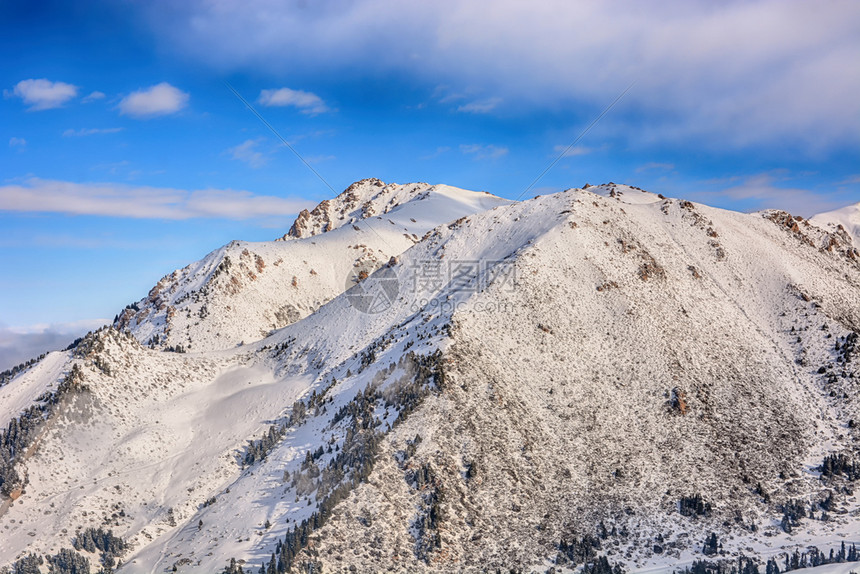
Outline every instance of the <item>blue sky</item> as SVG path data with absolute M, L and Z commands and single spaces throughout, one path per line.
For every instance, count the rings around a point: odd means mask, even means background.
M 212 1 L 0 2 L 0 119 L 0 315 L 0 368 L 20 360 L 37 348 L 61 344 L 144 295 L 159 278 L 233 239 L 266 240 L 283 235 L 297 211 L 333 194 L 232 95 L 227 83 L 240 92 L 338 193 L 358 178 L 444 183 L 515 198 L 628 86 L 634 86 L 526 196 L 612 180 L 740 211 L 776 207 L 806 216 L 860 201 L 860 4 L 851 1 L 637 2 L 393 1 Z

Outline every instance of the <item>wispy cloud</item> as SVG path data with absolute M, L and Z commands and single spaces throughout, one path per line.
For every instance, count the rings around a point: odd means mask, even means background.
M 77 129 L 79 130 L 69 129 L 65 130 L 62 135 L 65 137 L 80 137 L 94 135 L 118 133 L 124 129 L 120 127 L 116 127 L 114 128 L 101 128 Z
M 310 92 L 299 90 L 294 90 L 286 87 L 278 89 L 266 89 L 262 90 L 258 99 L 259 104 L 269 107 L 295 107 L 304 114 L 313 115 L 324 113 L 331 110 L 318 95 Z
M 90 103 L 94 101 L 100 100 L 105 98 L 106 94 L 100 91 L 93 91 L 88 95 L 81 99 L 81 103 Z
M 227 153 L 235 160 L 241 161 L 256 169 L 265 165 L 269 160 L 268 156 L 259 150 L 258 147 L 262 140 L 262 138 L 250 139 L 234 147 L 228 149 Z
M 583 146 L 575 146 L 568 148 L 568 146 L 562 145 L 556 145 L 554 148 L 555 155 L 562 154 L 563 152 L 563 157 L 572 157 L 584 155 L 591 153 L 593 150 L 590 148 Z
M 27 142 L 24 138 L 12 137 L 11 137 L 9 141 L 9 147 L 25 147 L 27 143 Z
M 470 155 L 478 159 L 497 159 L 506 155 L 509 151 L 507 147 L 491 145 L 471 144 L 462 144 L 459 149 L 463 154 Z
M 449 146 L 441 146 L 436 148 L 435 152 L 419 157 L 423 160 L 427 160 L 434 159 L 452 150 Z
M 159 236 L 142 239 L 106 234 L 81 235 L 80 233 L 72 233 L 54 232 L 44 233 L 35 231 L 31 234 L 17 234 L 13 236 L 0 237 L 0 249 L 18 249 L 47 248 L 53 251 L 103 250 L 108 249 L 148 251 L 161 250 L 171 247 L 171 240 L 165 237 Z
M 320 154 L 322 155 L 306 156 L 305 159 L 307 162 L 312 164 L 316 164 L 337 159 L 335 155 Z
M 25 104 L 29 105 L 29 111 L 37 111 L 61 107 L 65 103 L 77 96 L 78 90 L 77 86 L 63 82 L 55 82 L 44 79 L 27 79 L 17 83 L 12 92 L 3 91 L 7 97 L 11 95 L 21 98 Z
M 50 332 L 64 334 L 74 334 L 83 333 L 100 328 L 110 321 L 106 319 L 86 319 L 71 322 L 53 323 L 39 323 L 23 326 L 15 326 L 11 327 L 0 325 L 0 331 L 6 335 L 10 333 L 18 335 L 27 335 L 42 334 Z
M 118 107 L 122 114 L 143 119 L 172 114 L 180 111 L 185 108 L 190 98 L 189 94 L 165 82 L 153 86 L 133 92 L 121 100 Z
M 431 95 L 432 98 L 442 103 L 445 103 L 465 98 L 465 95 L 452 92 L 451 86 L 444 84 L 440 84 L 435 87 Z
M 289 199 L 273 196 L 257 195 L 244 190 L 218 189 L 189 190 L 130 185 L 115 183 L 79 183 L 31 178 L 22 183 L 0 186 L 0 211 L 60 213 L 79 215 L 90 215 L 144 219 L 160 219 L 181 220 L 193 218 L 217 218 L 241 220 L 291 215 L 309 206 L 309 202 L 299 199 Z
M 502 102 L 501 98 L 492 98 L 488 99 L 480 100 L 458 106 L 457 111 L 461 112 L 482 114 L 491 112 L 493 110 Z
M 785 181 L 776 177 L 771 173 L 763 173 L 746 177 L 739 184 L 714 191 L 697 192 L 689 194 L 691 199 L 699 199 L 705 202 L 712 202 L 715 196 L 722 196 L 735 201 L 747 202 L 751 210 L 774 209 L 784 210 L 794 214 L 809 217 L 815 214 L 840 207 L 849 202 L 835 194 L 824 194 L 809 189 L 776 185 L 776 181 Z
M 675 165 L 671 163 L 650 162 L 636 168 L 635 173 L 642 173 L 650 171 L 671 171 L 675 169 Z
M 127 160 L 121 160 L 121 161 L 102 163 L 94 165 L 89 169 L 96 171 L 102 171 L 112 175 L 116 175 L 120 173 L 127 173 L 130 165 L 131 167 L 131 162 Z

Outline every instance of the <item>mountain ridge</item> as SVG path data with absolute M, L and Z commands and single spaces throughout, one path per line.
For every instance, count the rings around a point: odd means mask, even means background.
M 376 178 L 355 182 L 336 198 L 322 202 L 311 212 L 303 211 L 290 229 L 302 237 L 286 235 L 275 242 L 233 242 L 212 252 L 201 260 L 162 278 L 147 297 L 129 306 L 115 318 L 114 325 L 121 330 L 128 329 L 143 343 L 158 349 L 205 350 L 223 349 L 261 339 L 272 331 L 306 316 L 346 289 L 351 270 L 357 268 L 370 272 L 415 243 L 431 229 L 462 215 L 510 202 L 495 196 L 446 186 L 385 184 Z
M 8 545 L 0 549 L 0 563 L 11 563 L 28 550 L 54 555 L 74 537 L 63 527 L 109 527 L 130 543 L 120 572 L 222 571 L 233 557 L 247 569 L 290 563 L 296 568 L 414 571 L 575 568 L 601 555 L 632 570 L 676 567 L 703 558 L 703 542 L 713 532 L 729 553 L 768 557 L 802 546 L 860 538 L 850 478 L 818 470 L 829 455 L 856 456 L 859 370 L 853 356 L 860 320 L 860 264 L 849 235 L 776 211 L 743 215 L 612 183 L 469 212 L 460 205 L 458 215 L 431 229 L 396 256 L 378 252 L 366 275 L 303 317 L 241 346 L 181 353 L 160 352 L 111 327 L 92 335 L 67 352 L 54 354 L 0 388 L 0 402 L 8 412 L 39 396 L 77 366 L 86 390 L 72 395 L 21 469 L 30 478 L 24 493 L 0 518 Z M 353 230 L 346 210 L 335 228 L 279 243 L 319 246 Z M 363 298 L 383 294 L 389 308 L 368 313 Z M 412 217 L 394 205 L 379 221 Z M 786 514 L 793 501 L 802 504 L 805 516 Z M 390 203 L 396 191 L 378 196 L 377 206 Z M 240 261 L 248 245 L 229 247 Z

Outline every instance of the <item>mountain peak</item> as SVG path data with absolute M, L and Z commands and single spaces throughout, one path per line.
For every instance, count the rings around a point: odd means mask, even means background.
M 305 238 L 327 232 L 348 224 L 355 224 L 359 221 L 389 213 L 403 205 L 415 201 L 422 201 L 434 196 L 445 196 L 448 204 L 454 203 L 477 207 L 489 208 L 507 201 L 486 192 L 474 192 L 444 185 L 433 185 L 421 182 L 404 184 L 386 183 L 376 178 L 367 178 L 355 182 L 335 198 L 324 200 L 311 210 L 304 210 L 300 212 L 290 229 L 279 241 Z
M 307 237 L 328 231 L 340 226 L 346 215 L 367 202 L 382 189 L 386 187 L 385 183 L 376 178 L 366 178 L 355 182 L 335 198 L 324 200 L 311 210 L 301 210 L 287 234 L 278 240 L 285 240 L 289 238 L 302 238 Z
M 656 203 L 666 198 L 661 195 L 646 191 L 638 187 L 611 182 L 593 187 L 587 183 L 582 189 L 607 198 L 611 198 L 623 203 L 634 204 L 645 204 Z

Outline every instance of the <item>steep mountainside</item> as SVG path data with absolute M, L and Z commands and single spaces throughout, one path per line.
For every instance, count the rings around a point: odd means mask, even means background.
M 860 258 L 849 234 L 776 211 L 742 215 L 609 183 L 514 203 L 468 194 L 451 217 L 394 258 L 378 256 L 375 273 L 259 341 L 219 351 L 172 353 L 149 348 L 114 327 L 91 335 L 70 351 L 52 354 L 0 387 L 0 403 L 7 421 L 35 401 L 44 420 L 12 451 L 11 466 L 20 477 L 0 485 L 9 496 L 0 510 L 0 565 L 35 555 L 58 556 L 73 544 L 93 564 L 122 557 L 120 572 L 259 572 L 379 571 L 420 572 L 573 569 L 602 557 L 629 570 L 669 569 L 701 558 L 733 560 L 743 555 L 763 561 L 814 544 L 823 550 L 860 539 L 860 507 L 854 493 L 860 412 L 857 342 L 860 325 Z M 402 186 L 363 202 L 344 197 L 301 219 L 297 236 L 277 243 L 313 252 L 370 220 L 356 219 L 354 208 L 371 200 L 375 213 L 413 187 Z M 428 186 L 440 194 L 390 207 L 393 226 L 427 211 L 421 201 L 449 202 L 467 192 Z M 128 546 L 107 551 L 86 544 L 88 528 L 110 530 Z M 198 285 L 220 280 L 202 272 L 190 291 L 213 297 Z M 192 352 L 214 344 L 191 331 Z

